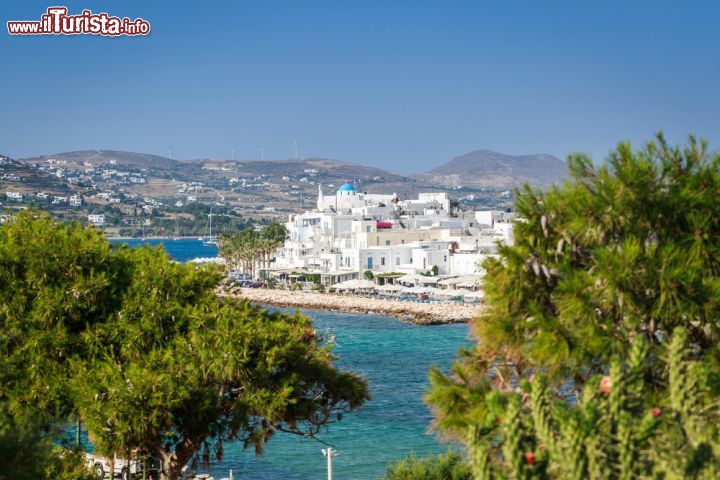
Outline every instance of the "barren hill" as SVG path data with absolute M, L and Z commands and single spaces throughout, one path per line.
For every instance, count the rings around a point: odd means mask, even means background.
M 488 150 L 478 150 L 459 156 L 423 175 L 430 182 L 435 182 L 444 184 L 502 188 L 522 185 L 525 181 L 536 186 L 548 186 L 563 179 L 567 176 L 567 170 L 565 162 L 551 155 L 543 154 L 521 155 L 517 156 L 504 154 Z

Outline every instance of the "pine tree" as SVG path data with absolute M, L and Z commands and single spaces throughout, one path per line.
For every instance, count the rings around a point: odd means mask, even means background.
M 708 155 L 706 143 L 691 137 L 685 147 L 671 147 L 661 134 L 637 152 L 623 142 L 597 167 L 584 155 L 569 156 L 570 180 L 543 193 L 527 187 L 516 193 L 515 244 L 499 246 L 499 257 L 486 261 L 486 308 L 471 325 L 477 346 L 461 351 L 448 376 L 437 369 L 430 370 L 431 390 L 426 399 L 435 411 L 435 428 L 469 445 L 469 457 L 477 478 L 712 478 L 715 472 L 716 414 L 710 392 L 719 393 L 720 341 L 720 204 L 720 155 Z M 518 384 L 535 377 L 532 386 L 514 394 Z M 572 409 L 562 402 L 577 403 Z

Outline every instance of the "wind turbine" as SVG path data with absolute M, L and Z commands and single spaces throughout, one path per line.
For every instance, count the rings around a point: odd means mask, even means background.
M 265 147 L 261 146 L 259 148 L 261 155 L 261 161 L 264 161 L 264 148 Z

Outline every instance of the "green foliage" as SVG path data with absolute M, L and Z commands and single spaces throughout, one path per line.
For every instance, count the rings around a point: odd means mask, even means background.
M 40 435 L 40 430 L 35 426 L 31 425 L 19 424 L 8 413 L 3 411 L 0 415 L 0 480 L 95 480 L 84 462 L 84 458 L 81 452 L 69 450 L 64 451 L 52 443 L 49 437 Z
M 435 407 L 437 428 L 466 442 L 475 478 L 639 479 L 719 478 L 720 438 L 717 396 L 720 389 L 718 336 L 720 307 L 720 244 L 715 240 L 720 232 L 720 156 L 706 156 L 706 145 L 691 137 L 686 148 L 671 148 L 661 136 L 636 153 L 623 142 L 603 166 L 596 167 L 582 154 L 569 157 L 571 180 L 544 193 L 527 188 L 517 193 L 515 245 L 500 247 L 500 256 L 483 264 L 488 271 L 485 283 L 487 308 L 473 324 L 478 346 L 462 351 L 449 376 L 432 369 L 428 402 Z M 560 396 L 561 386 L 570 380 L 578 397 Z
M 581 382 L 617 353 L 626 354 L 631 335 L 642 331 L 652 343 L 659 343 L 658 330 L 670 335 L 675 325 L 685 325 L 703 348 L 717 350 L 720 283 L 715 274 L 720 266 L 720 245 L 713 240 L 720 232 L 720 203 L 716 202 L 720 186 L 720 155 L 708 160 L 705 145 L 692 139 L 686 149 L 670 148 L 662 137 L 635 153 L 628 144 L 620 144 L 604 166 L 596 169 L 584 155 L 570 156 L 569 165 L 573 180 L 544 194 L 526 190 L 517 195 L 516 213 L 527 221 L 517 223 L 516 245 L 502 249 L 502 261 L 491 261 L 486 265 L 493 275 L 487 285 L 489 310 L 477 324 L 476 333 L 519 358 L 547 368 L 553 373 L 572 374 Z
M 74 225 L 65 226 L 35 212 L 21 213 L 0 229 L 0 402 L 7 404 L 14 418 L 42 420 L 47 424 L 80 416 L 100 453 L 147 454 L 164 459 L 166 467 L 163 478 L 177 478 L 180 468 L 192 459 L 207 461 L 221 457 L 224 440 L 239 440 L 261 452 L 262 446 L 276 431 L 312 436 L 345 411 L 357 408 L 369 397 L 366 383 L 355 374 L 334 369 L 330 349 L 320 345 L 308 318 L 267 312 L 250 304 L 216 296 L 214 290 L 220 278 L 219 271 L 171 262 L 161 249 L 111 248 L 99 232 Z
M 519 393 L 485 397 L 489 408 L 498 414 L 493 420 L 497 428 L 477 428 L 469 442 L 475 479 L 505 478 L 540 479 L 681 479 L 685 478 L 716 479 L 720 473 L 720 414 L 713 385 L 709 383 L 708 364 L 699 360 L 684 328 L 678 328 L 660 358 L 651 353 L 647 340 L 640 335 L 634 339 L 629 356 L 623 360 L 615 356 L 608 377 L 595 376 L 586 384 L 575 406 L 557 397 L 542 376 L 523 384 Z M 669 395 L 659 395 L 643 377 L 648 370 L 661 365 L 663 373 L 661 380 L 667 383 Z
M 233 235 L 221 235 L 219 239 L 219 254 L 230 262 L 234 267 L 250 274 L 254 274 L 256 266 L 268 268 L 272 260 L 271 254 L 278 248 L 283 246 L 288 234 L 285 225 L 277 223 L 271 223 L 259 232 L 250 227 L 244 229 Z
M 433 265 L 431 271 L 431 272 L 433 276 L 437 276 L 439 273 L 439 267 L 437 265 Z
M 412 455 L 389 466 L 386 475 L 382 478 L 385 480 L 472 480 L 472 473 L 470 467 L 463 457 L 458 452 L 449 452 L 444 455 L 430 456 L 426 458 L 419 459 Z
M 484 283 L 486 307 L 473 324 L 475 337 L 481 339 L 476 348 L 462 353 L 449 378 L 434 370 L 430 375 L 434 386 L 428 400 L 436 407 L 438 428 L 465 439 L 469 428 L 482 422 L 487 412 L 482 400 L 493 388 L 508 389 L 511 379 L 523 377 L 539 368 L 553 385 L 571 378 L 579 388 L 595 374 L 606 372 L 613 355 L 628 356 L 633 336 L 646 336 L 650 350 L 657 351 L 677 327 L 682 325 L 712 365 L 720 362 L 720 277 L 720 244 L 716 240 L 720 234 L 720 155 L 707 156 L 705 143 L 691 137 L 686 148 L 672 148 L 661 135 L 638 152 L 622 142 L 603 165 L 596 168 L 584 154 L 569 157 L 570 181 L 543 193 L 526 188 L 515 193 L 517 217 L 514 246 L 501 246 L 499 258 L 484 263 L 488 273 Z M 644 377 L 658 389 L 663 388 L 660 372 L 654 369 Z
M 363 277 L 367 280 L 372 280 L 374 279 L 374 275 L 372 271 L 370 270 L 366 270 L 365 272 L 364 270 Z

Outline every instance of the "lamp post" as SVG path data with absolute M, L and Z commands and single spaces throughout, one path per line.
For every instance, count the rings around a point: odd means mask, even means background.
M 322 452 L 325 457 L 327 457 L 327 464 L 328 480 L 332 480 L 333 476 L 332 475 L 332 458 L 338 454 L 336 450 L 334 450 L 330 447 L 326 448 L 328 449 L 322 449 Z

